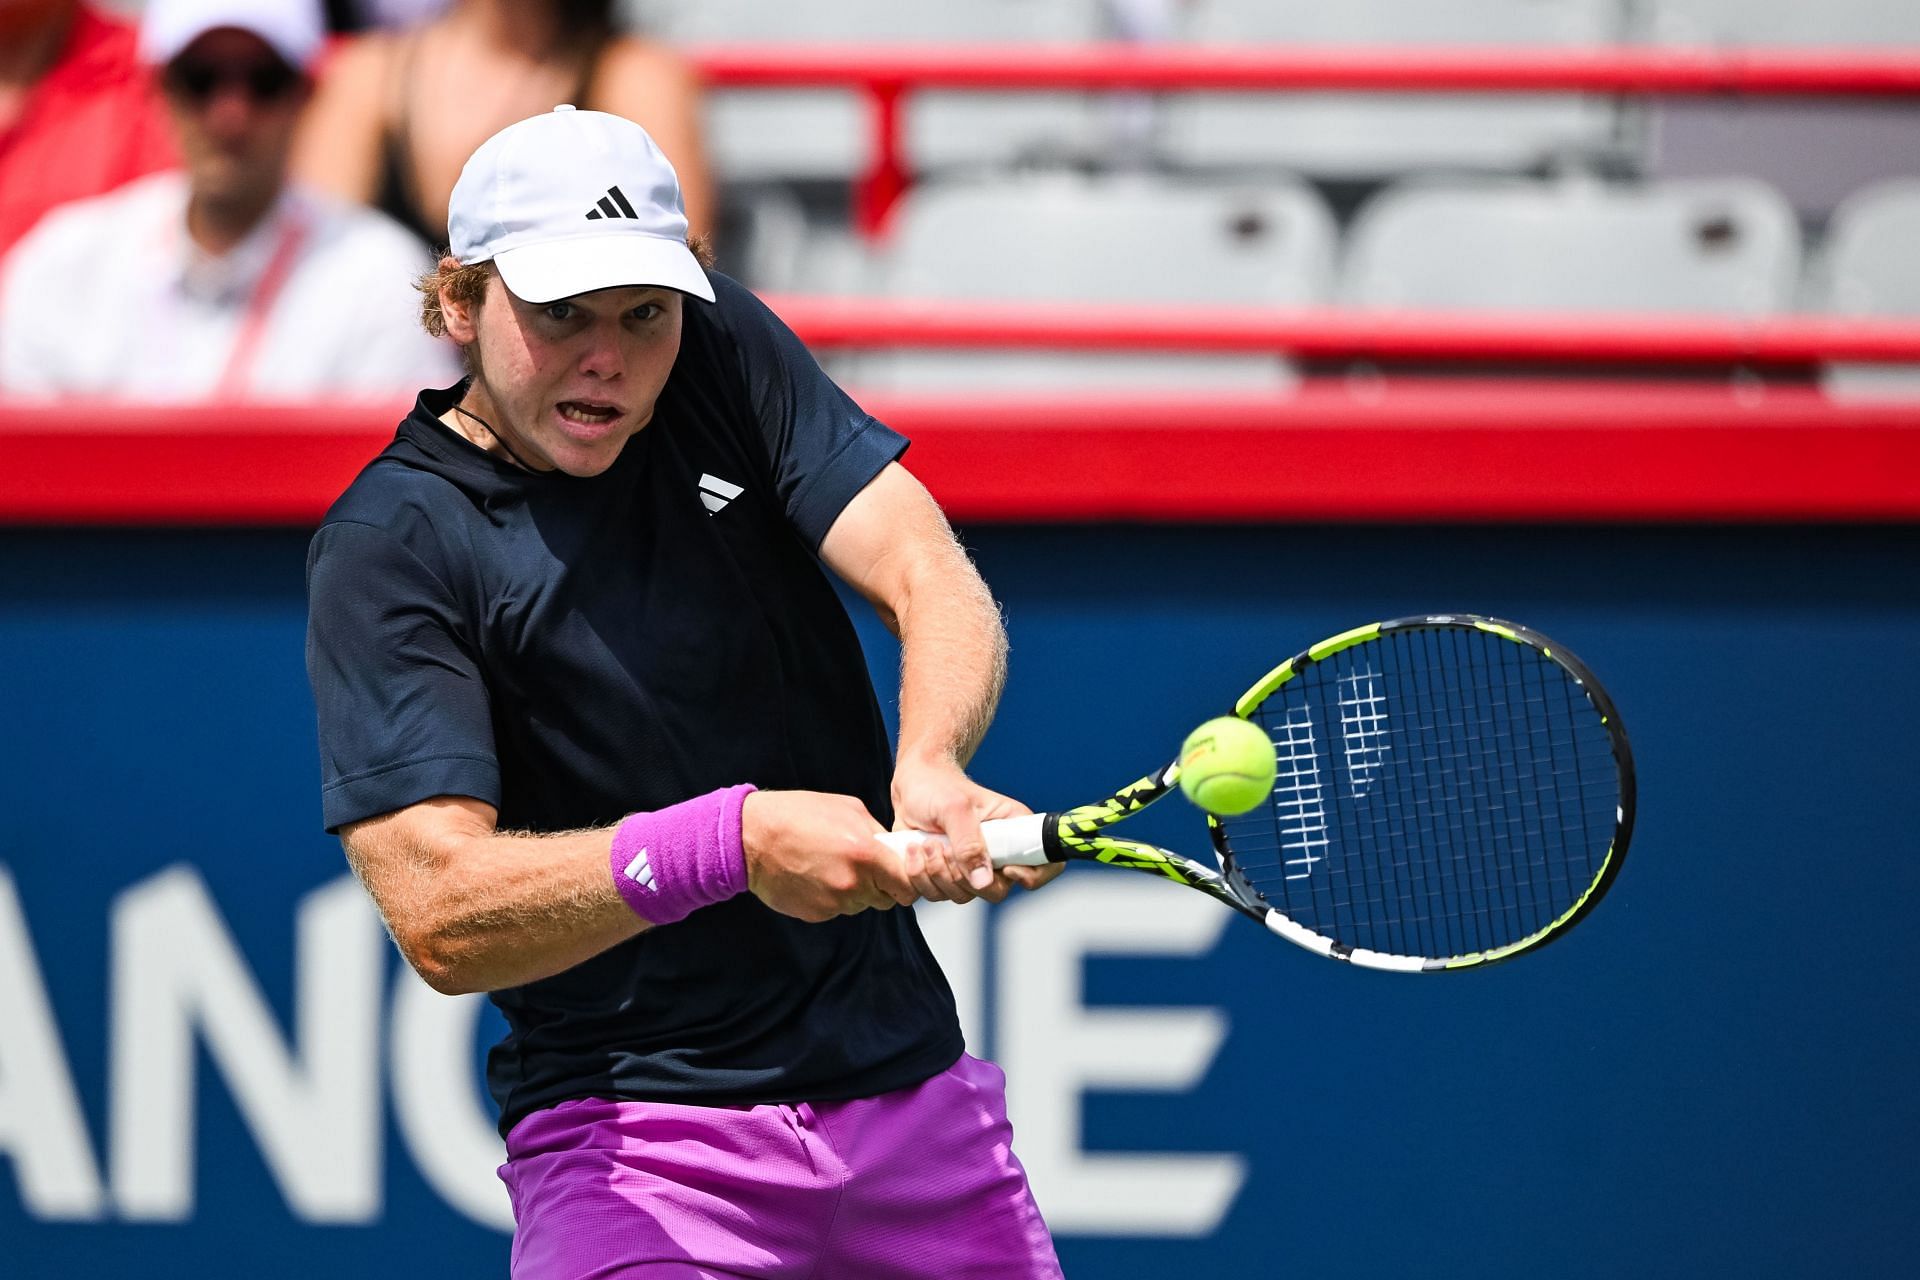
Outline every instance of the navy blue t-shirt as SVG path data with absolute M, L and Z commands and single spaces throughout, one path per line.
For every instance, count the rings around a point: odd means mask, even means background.
M 603 825 L 736 783 L 852 794 L 889 822 L 890 749 L 856 634 L 815 553 L 835 517 L 906 445 L 830 382 L 794 336 L 745 288 L 715 274 L 716 304 L 686 299 L 681 352 L 649 422 L 601 477 L 525 472 L 484 452 L 437 421 L 462 390 L 424 392 L 394 440 L 333 506 L 310 549 L 308 664 L 318 710 L 325 822 L 329 830 L 443 794 L 473 797 L 497 807 L 501 831 L 555 832 Z M 583 1095 L 726 1105 L 847 1099 L 912 1085 L 950 1066 L 962 1049 L 952 996 L 909 910 L 870 911 L 820 924 L 800 923 L 744 895 L 642 934 L 558 976 L 493 994 L 510 1031 L 489 1056 L 488 1079 L 506 1129 L 529 1112 Z

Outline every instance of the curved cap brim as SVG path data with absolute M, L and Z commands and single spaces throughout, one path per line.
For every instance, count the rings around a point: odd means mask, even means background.
M 509 291 L 526 302 L 542 304 L 601 289 L 628 286 L 668 287 L 712 303 L 716 296 L 703 268 L 684 242 L 660 237 L 629 234 L 582 236 L 517 247 L 500 252 L 493 258 Z

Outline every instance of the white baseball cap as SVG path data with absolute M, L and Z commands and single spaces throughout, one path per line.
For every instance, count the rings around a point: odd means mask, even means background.
M 641 126 L 615 115 L 561 105 L 549 113 L 517 122 L 485 141 L 467 161 L 450 197 L 448 219 L 451 256 L 464 265 L 493 260 L 510 292 L 527 302 L 544 303 L 612 286 L 661 285 L 713 302 L 713 287 L 687 243 L 688 224 L 675 171 L 659 148 Z
M 324 20 L 319 0 L 148 0 L 141 18 L 139 48 L 144 60 L 157 66 L 170 62 L 203 34 L 219 28 L 236 28 L 257 35 L 293 68 L 306 72 L 319 52 L 325 39 Z

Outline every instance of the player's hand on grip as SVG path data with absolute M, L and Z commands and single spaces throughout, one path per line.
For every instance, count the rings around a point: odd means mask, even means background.
M 1066 863 L 1051 863 L 1040 866 L 1010 866 L 999 870 L 998 875 L 1005 880 L 1026 890 L 1036 889 L 1055 878 L 1065 870 Z
M 741 818 L 749 891 L 777 911 L 813 923 L 862 911 L 911 904 L 918 894 L 896 858 L 872 837 L 884 829 L 859 800 L 849 796 L 805 791 L 758 791 L 747 796 Z
M 913 888 L 927 900 L 969 902 L 977 896 L 997 902 L 1003 900 L 1014 885 L 1034 889 L 1057 874 L 1061 867 L 1009 868 L 996 872 L 991 864 L 979 824 L 985 819 L 1015 816 L 1032 812 L 1018 801 L 974 783 L 953 761 L 918 761 L 903 759 L 896 769 L 892 789 L 896 818 L 895 829 L 943 833 L 947 841 L 916 841 L 900 857 Z

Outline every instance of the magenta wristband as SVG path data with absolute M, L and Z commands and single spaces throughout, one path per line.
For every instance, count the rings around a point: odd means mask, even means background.
M 747 888 L 741 817 L 746 796 L 757 788 L 748 783 L 718 790 L 657 811 L 633 813 L 615 829 L 609 862 L 616 889 L 632 911 L 653 925 L 676 923 L 699 908 L 736 896 Z

